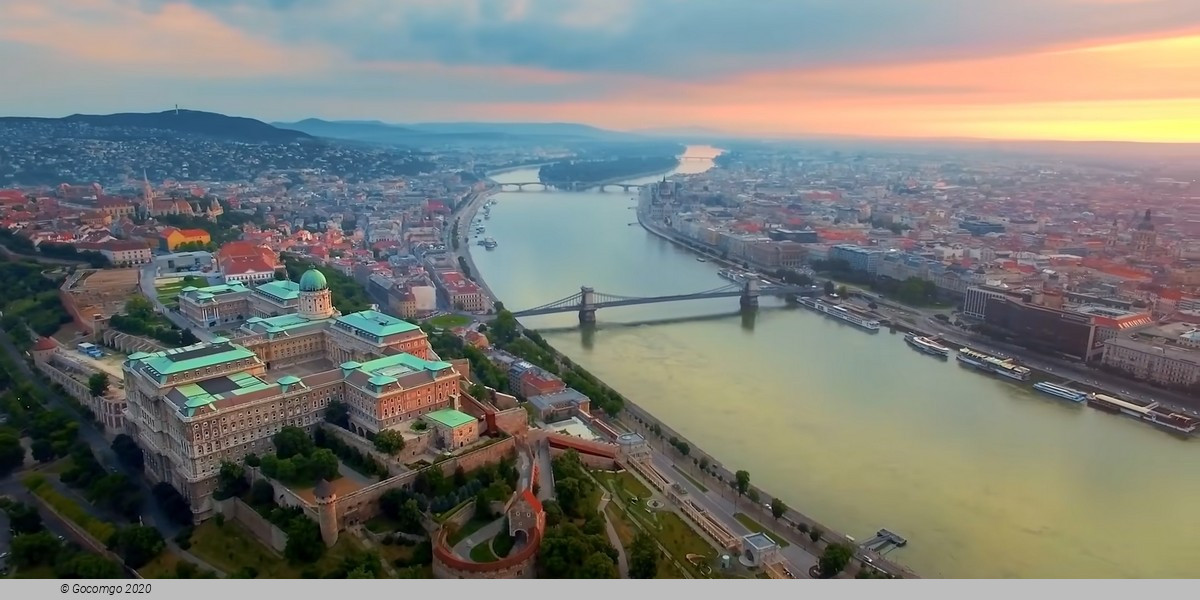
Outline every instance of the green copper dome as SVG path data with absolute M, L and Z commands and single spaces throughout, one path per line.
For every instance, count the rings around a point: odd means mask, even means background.
M 299 289 L 303 292 L 308 292 L 321 291 L 327 289 L 328 285 L 325 277 L 322 273 L 315 269 L 310 269 L 301 276 L 299 283 Z

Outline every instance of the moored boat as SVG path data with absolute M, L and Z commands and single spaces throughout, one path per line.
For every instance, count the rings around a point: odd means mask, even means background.
M 950 349 L 938 343 L 931 338 L 918 335 L 914 333 L 909 333 L 905 335 L 905 342 L 911 347 L 923 353 L 943 358 L 949 355 Z
M 1084 402 L 1087 398 L 1087 393 L 1064 386 L 1048 382 L 1040 382 L 1033 385 L 1034 389 L 1045 394 L 1074 402 Z

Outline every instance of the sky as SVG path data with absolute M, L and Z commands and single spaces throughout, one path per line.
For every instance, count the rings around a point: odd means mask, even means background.
M 622 130 L 698 127 L 757 136 L 831 136 L 1096 140 L 1200 143 L 1200 0 L 0 0 L 0 114 L 34 116 L 165 110 L 175 106 L 284 122 L 306 118 L 379 120 L 398 123 L 428 121 L 571 121 Z

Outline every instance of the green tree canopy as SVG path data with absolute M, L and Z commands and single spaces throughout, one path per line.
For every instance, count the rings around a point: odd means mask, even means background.
M 88 380 L 88 385 L 89 391 L 93 397 L 100 397 L 106 394 L 110 386 L 110 382 L 108 374 L 103 372 L 99 372 L 90 376 Z
M 845 544 L 839 543 L 828 544 L 818 561 L 818 569 L 822 578 L 834 578 L 843 571 L 853 557 L 853 550 Z

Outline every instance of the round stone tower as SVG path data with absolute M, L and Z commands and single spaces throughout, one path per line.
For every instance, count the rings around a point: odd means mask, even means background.
M 325 276 L 316 269 L 310 269 L 301 276 L 299 283 L 299 313 L 302 317 L 312 320 L 331 318 L 334 312 L 331 294 Z
M 323 479 L 315 485 L 314 495 L 319 517 L 319 526 L 323 541 L 328 547 L 332 547 L 338 539 L 338 522 L 336 510 L 336 504 L 337 496 L 329 482 Z

